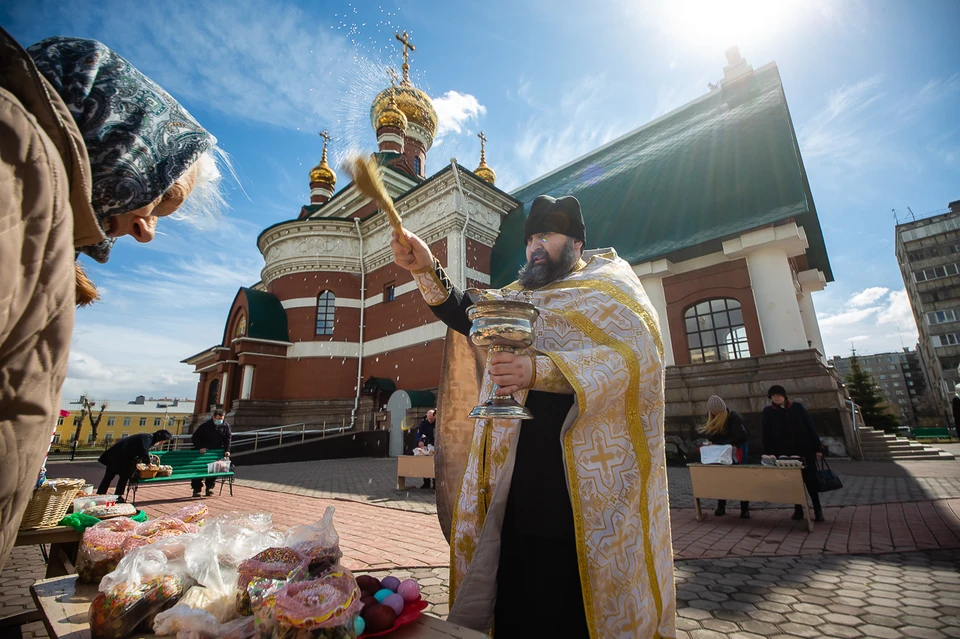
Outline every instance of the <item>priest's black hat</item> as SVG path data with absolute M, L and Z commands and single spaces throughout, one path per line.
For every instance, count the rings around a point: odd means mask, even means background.
M 585 242 L 585 229 L 579 201 L 574 196 L 567 196 L 556 198 L 545 195 L 540 195 L 533 201 L 530 212 L 525 223 L 524 236 L 525 242 L 532 234 L 552 232 L 560 233 L 581 241 Z

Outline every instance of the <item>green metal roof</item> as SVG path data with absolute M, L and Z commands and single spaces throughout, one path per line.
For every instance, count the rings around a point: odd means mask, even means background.
M 237 300 L 242 295 L 246 296 L 247 306 L 247 337 L 287 342 L 289 340 L 287 320 L 287 315 L 279 299 L 272 294 L 241 286 L 237 294 Z M 226 331 L 230 327 L 225 325 L 224 344 L 229 343 Z
M 411 401 L 411 407 L 436 407 L 436 397 L 433 392 L 428 391 L 408 390 L 406 391 Z
M 581 203 L 586 229 L 587 247 L 613 247 L 631 265 L 666 256 L 677 261 L 720 249 L 720 241 L 755 228 L 790 219 L 804 227 L 810 245 L 807 251 L 808 264 L 823 271 L 828 282 L 834 280 L 777 67 L 771 63 L 748 78 L 738 80 L 577 160 L 511 193 L 524 204 L 506 216 L 492 254 L 492 285 L 503 286 L 514 280 L 524 261 L 523 225 L 531 203 L 540 194 L 576 196 Z

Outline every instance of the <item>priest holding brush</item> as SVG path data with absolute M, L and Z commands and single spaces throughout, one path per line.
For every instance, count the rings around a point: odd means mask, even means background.
M 436 316 L 448 325 L 439 403 L 438 456 L 438 512 L 451 546 L 450 621 L 484 632 L 494 631 L 497 639 L 557 636 L 568 638 L 675 637 L 675 598 L 663 431 L 664 404 L 662 347 L 657 318 L 633 270 L 611 249 L 584 251 L 585 230 L 579 202 L 573 197 L 538 197 L 533 203 L 525 224 L 526 260 L 516 282 L 502 289 L 464 292 L 451 284 L 438 260 L 420 238 L 404 229 L 369 160 L 358 160 L 353 168 L 355 182 L 392 218 L 394 263 L 411 272 L 420 291 Z M 485 365 L 485 354 L 470 345 L 467 309 L 478 299 L 520 299 L 537 306 L 534 345 L 524 353 L 498 352 Z M 534 419 L 467 419 L 472 406 L 494 395 L 510 395 L 531 410 Z

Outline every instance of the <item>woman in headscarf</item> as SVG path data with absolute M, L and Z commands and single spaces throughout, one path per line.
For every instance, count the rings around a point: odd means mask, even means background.
M 708 400 L 708 418 L 706 423 L 697 430 L 710 440 L 711 444 L 718 445 L 732 445 L 735 450 L 735 463 L 743 463 L 738 454 L 747 440 L 747 433 L 740 416 L 737 412 L 728 409 L 723 399 L 716 395 L 711 395 Z M 741 501 L 741 518 L 750 519 L 749 501 Z M 718 505 L 714 515 L 719 516 L 725 515 L 726 500 L 718 500 Z
M 99 41 L 53 37 L 24 50 L 7 32 L 0 28 L 0 570 L 8 556 L 43 459 L 58 414 L 74 320 L 75 305 L 92 302 L 98 294 L 75 261 L 81 251 L 100 263 L 106 262 L 117 238 L 129 234 L 142 243 L 152 240 L 160 217 L 183 215 L 188 206 L 208 212 L 221 204 L 215 138 L 198 124 L 168 93 Z

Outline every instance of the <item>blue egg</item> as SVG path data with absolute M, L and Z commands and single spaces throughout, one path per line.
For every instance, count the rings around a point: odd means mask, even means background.
M 390 595 L 395 593 L 391 590 L 384 588 L 375 593 L 374 597 L 375 597 L 378 603 L 383 603 L 384 599 Z
M 355 634 L 359 636 L 364 633 L 365 627 L 365 622 L 363 618 L 357 615 L 354 622 L 354 626 Z

